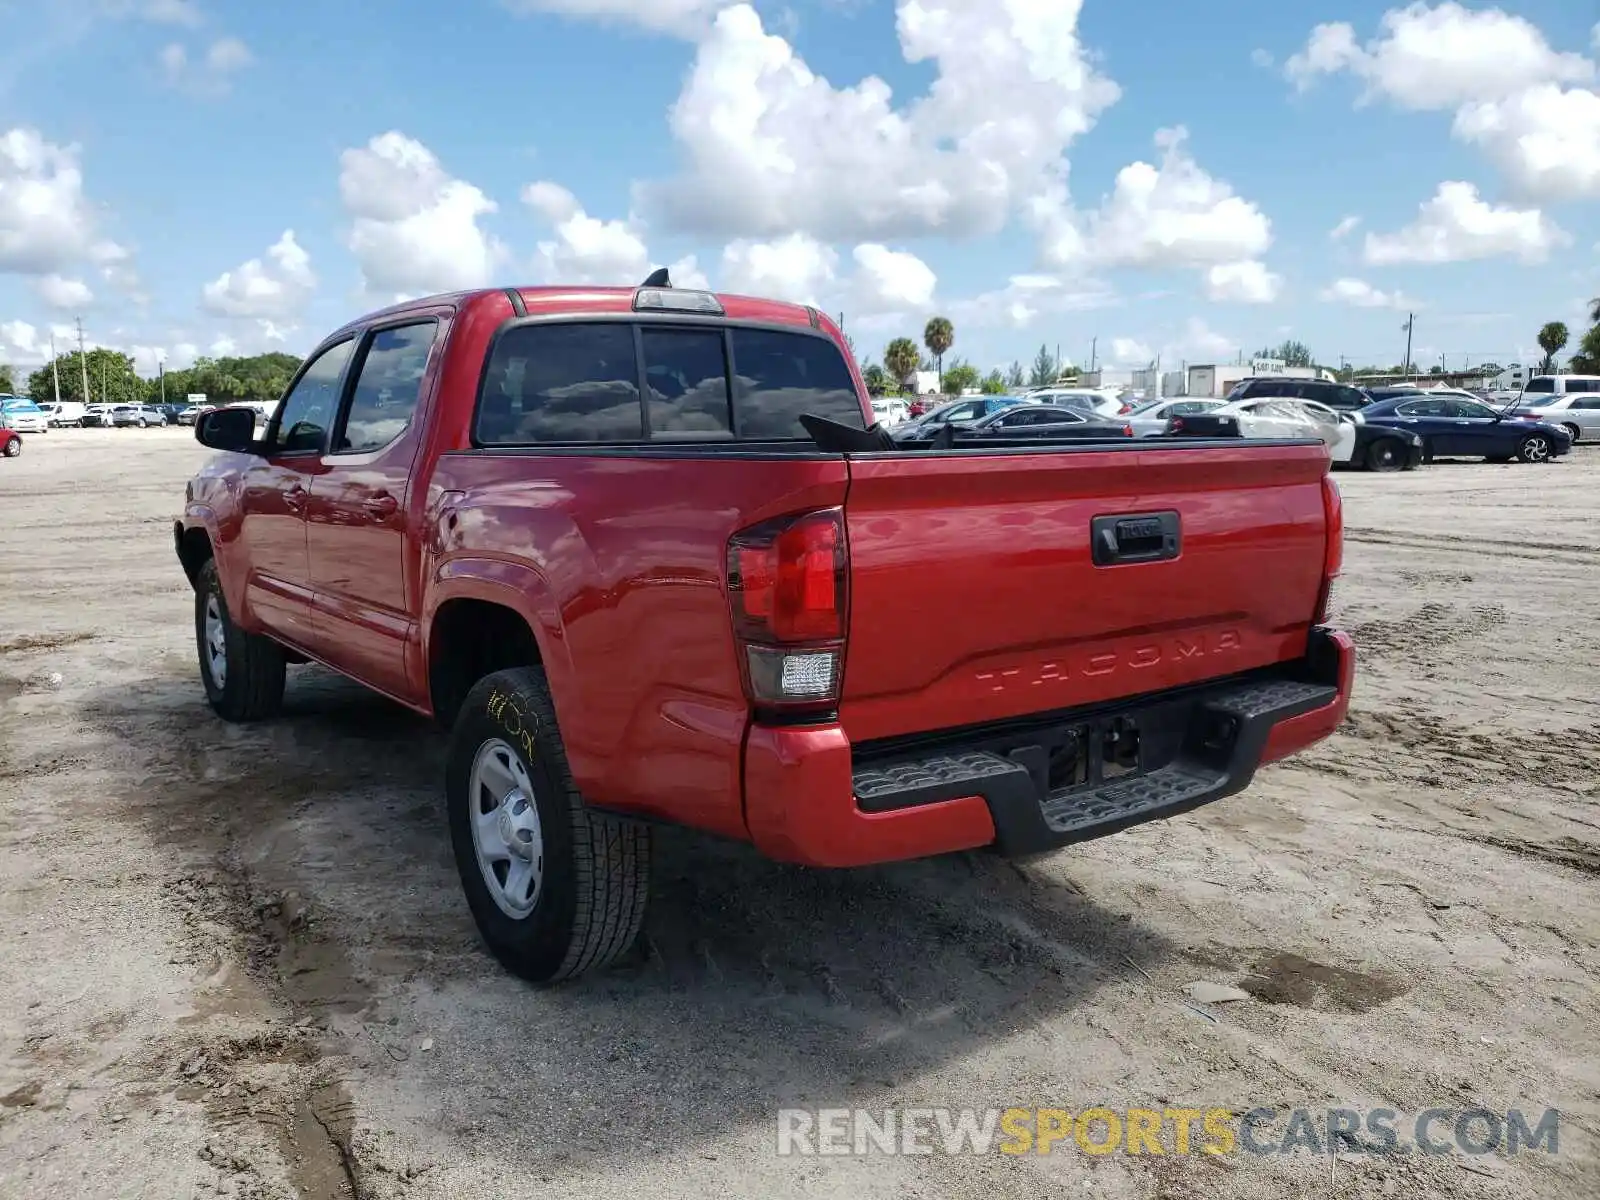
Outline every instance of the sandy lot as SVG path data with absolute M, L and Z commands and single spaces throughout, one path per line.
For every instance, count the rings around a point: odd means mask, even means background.
M 1346 730 L 1222 804 L 1017 868 L 980 855 L 846 874 L 807 874 L 683 834 L 664 838 L 644 951 L 636 964 L 549 994 L 522 987 L 481 953 L 454 875 L 439 806 L 443 743 L 423 722 L 315 668 L 292 672 L 286 717 L 256 728 L 226 728 L 205 707 L 195 664 L 191 598 L 171 551 L 170 520 L 202 452 L 186 431 L 83 431 L 36 436 L 0 473 L 0 1195 L 14 1198 L 662 1196 L 953 1197 L 1573 1197 L 1600 1194 L 1600 637 L 1600 449 L 1545 467 L 1443 464 L 1402 476 L 1342 475 L 1350 537 L 1337 611 L 1359 640 L 1362 676 Z M 1087 1156 L 1082 1154 L 779 1159 L 774 1114 L 784 1105 L 1118 1106 L 1562 1109 L 1559 1156 Z M 1242 985 L 1255 999 L 1191 1008 L 1179 989 L 1196 980 Z

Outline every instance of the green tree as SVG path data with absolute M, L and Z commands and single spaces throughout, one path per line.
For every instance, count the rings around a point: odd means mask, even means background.
M 906 383 L 916 371 L 920 361 L 920 354 L 914 342 L 909 337 L 899 337 L 890 342 L 884 351 L 884 365 L 892 377 L 900 384 Z
M 1596 323 L 1589 329 L 1579 343 L 1579 352 L 1571 359 L 1570 368 L 1574 373 L 1587 374 L 1600 374 L 1600 315 L 1597 315 Z M 1597 314 L 1600 314 L 1600 307 L 1597 307 Z
M 1545 324 L 1539 331 L 1536 339 L 1545 356 L 1540 373 L 1550 373 L 1555 362 L 1556 355 L 1566 346 L 1570 338 L 1569 330 L 1565 323 L 1558 321 L 1553 321 Z
M 14 367 L 10 364 L 0 362 L 0 392 L 10 395 L 15 393 L 15 374 Z
M 1025 370 L 1019 361 L 1014 360 L 1006 374 L 1006 386 L 1013 389 L 1024 387 L 1026 377 Z
M 863 378 L 870 394 L 880 395 L 889 390 L 890 380 L 883 367 L 874 362 L 868 364 L 863 371 Z
M 145 401 L 146 383 L 136 372 L 133 359 L 124 353 L 101 347 L 83 354 L 75 350 L 57 357 L 55 365 L 59 374 L 61 400 L 100 403 L 132 403 Z M 55 400 L 55 379 L 52 373 L 51 364 L 47 363 L 28 377 L 28 394 L 35 402 L 48 403 Z M 83 394 L 84 373 L 88 378 L 88 395 Z
M 953 345 L 954 337 L 953 325 L 948 319 L 941 316 L 936 316 L 929 319 L 925 327 L 924 336 L 924 343 L 929 351 L 934 357 L 940 380 L 940 390 L 945 391 L 942 362 L 943 356 Z
M 1042 344 L 1034 360 L 1028 382 L 1031 386 L 1046 386 L 1054 381 L 1057 371 L 1057 364 L 1054 356 L 1047 345 Z
M 1275 347 L 1264 348 L 1256 353 L 1255 357 L 1282 360 L 1288 367 L 1312 367 L 1314 357 L 1309 347 L 1300 341 L 1286 340 Z
M 1005 393 L 1007 389 L 1006 381 L 999 369 L 995 369 L 982 379 L 980 386 L 983 395 L 1000 395 Z
M 981 377 L 977 368 L 964 361 L 957 361 L 944 375 L 944 385 L 950 394 L 960 394 L 969 389 L 976 389 L 980 382 Z

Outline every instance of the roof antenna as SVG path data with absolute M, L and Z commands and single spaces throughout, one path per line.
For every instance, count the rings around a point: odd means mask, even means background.
M 663 267 L 652 272 L 640 286 L 647 288 L 663 288 L 670 289 L 672 285 L 667 267 Z

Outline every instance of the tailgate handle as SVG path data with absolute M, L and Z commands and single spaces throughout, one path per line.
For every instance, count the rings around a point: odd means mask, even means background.
M 1162 561 L 1176 558 L 1180 551 L 1180 518 L 1176 511 L 1095 517 L 1091 524 L 1092 554 L 1095 565 L 1101 566 Z

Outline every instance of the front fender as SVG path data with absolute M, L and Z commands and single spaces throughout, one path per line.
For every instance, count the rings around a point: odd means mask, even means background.
M 183 536 L 196 530 L 203 531 L 210 545 L 212 557 L 216 559 L 219 580 L 229 612 L 244 626 L 248 626 L 251 618 L 247 611 L 244 574 L 236 568 L 236 539 L 229 536 L 228 527 L 214 508 L 204 502 L 190 501 L 185 505 L 177 533 L 180 543 Z M 180 560 L 192 586 L 194 579 L 179 549 Z

